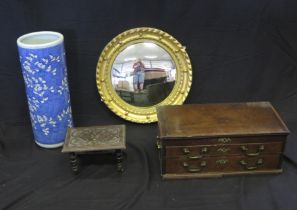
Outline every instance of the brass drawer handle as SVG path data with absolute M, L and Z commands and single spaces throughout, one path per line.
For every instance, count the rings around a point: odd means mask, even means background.
M 245 160 L 241 160 L 240 163 L 241 165 L 245 167 L 245 170 L 254 170 L 258 168 L 258 166 L 263 164 L 263 159 L 258 159 L 256 163 L 255 162 L 255 166 L 248 166 L 248 164 Z
M 248 153 L 248 149 L 249 150 L 246 146 L 242 145 L 244 146 L 241 146 L 241 150 L 245 153 L 246 156 L 250 156 L 251 157 L 260 155 L 261 152 L 264 151 L 265 147 L 264 149 L 264 145 L 260 145 L 257 152 L 253 153 Z
M 200 153 L 201 154 L 205 154 L 209 152 L 207 151 L 209 151 L 207 147 L 202 147 Z M 185 154 L 189 154 L 190 153 L 190 149 L 187 147 L 183 148 L 182 147 L 182 152 Z
M 183 162 L 183 167 L 187 169 L 188 172 L 195 173 L 202 171 L 203 168 L 206 167 L 207 163 L 206 165 L 206 161 L 201 161 L 200 166 L 200 167 L 194 165 L 190 165 L 186 162 Z
M 182 150 L 184 154 L 189 154 L 190 152 L 189 148 L 185 147 L 187 148 L 183 148 Z
M 159 136 L 157 136 L 157 139 L 156 143 L 157 149 L 162 149 L 162 146 Z
M 204 154 L 208 153 L 209 151 L 207 147 L 203 147 L 201 150 L 201 153 Z
M 187 156 L 188 159 L 193 160 L 200 159 L 204 157 L 201 155 L 197 155 L 195 156 Z

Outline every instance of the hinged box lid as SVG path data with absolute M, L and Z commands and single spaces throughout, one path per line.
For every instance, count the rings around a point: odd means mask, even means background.
M 191 104 L 185 105 L 163 106 L 157 107 L 157 112 L 159 131 L 160 139 L 196 138 L 200 138 L 224 136 L 245 136 L 270 135 L 286 135 L 290 132 L 276 111 L 269 102 L 249 102 L 247 103 L 232 103 L 210 104 Z

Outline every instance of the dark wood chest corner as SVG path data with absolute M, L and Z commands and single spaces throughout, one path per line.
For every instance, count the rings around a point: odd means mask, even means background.
M 162 106 L 157 109 L 159 134 L 157 138 L 157 145 L 159 152 L 161 167 L 161 174 L 164 179 L 185 178 L 219 177 L 229 175 L 266 174 L 278 173 L 282 172 L 281 165 L 281 155 L 283 151 L 289 131 L 279 115 L 269 102 L 251 102 L 247 103 L 198 104 L 176 106 Z

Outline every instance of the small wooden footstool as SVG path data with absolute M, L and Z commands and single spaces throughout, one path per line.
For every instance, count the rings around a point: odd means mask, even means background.
M 64 153 L 69 153 L 70 162 L 72 170 L 75 174 L 79 173 L 81 169 L 79 155 L 86 154 L 91 154 L 103 152 L 107 152 L 114 153 L 116 158 L 117 168 L 118 172 L 123 172 L 124 168 L 122 163 L 123 161 L 123 152 L 126 148 L 125 125 L 109 125 L 105 126 L 99 126 L 85 127 L 69 128 L 67 132 L 65 142 L 62 151 Z

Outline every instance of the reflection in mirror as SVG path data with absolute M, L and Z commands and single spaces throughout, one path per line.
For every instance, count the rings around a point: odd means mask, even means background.
M 142 43 L 132 44 L 125 48 L 116 58 L 113 64 L 111 74 L 112 84 L 116 92 L 123 100 L 132 105 L 137 106 L 150 106 L 158 104 L 166 98 L 172 90 L 175 82 L 176 74 L 176 67 L 174 62 L 168 52 L 153 42 L 144 42 Z

